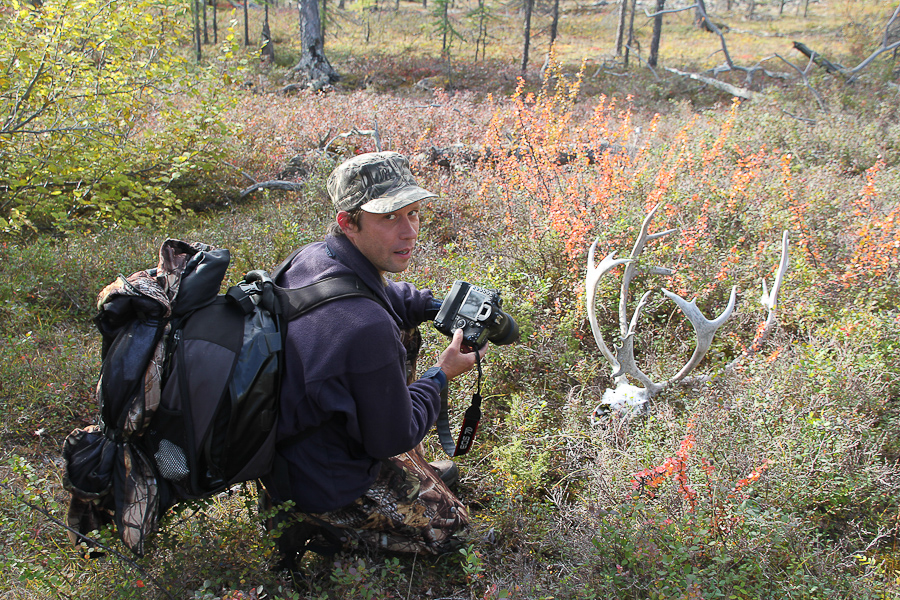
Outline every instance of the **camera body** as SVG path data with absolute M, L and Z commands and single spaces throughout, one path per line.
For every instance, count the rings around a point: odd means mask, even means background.
M 480 349 L 488 340 L 497 345 L 511 344 L 519 340 L 518 326 L 512 317 L 502 310 L 502 300 L 498 291 L 482 288 L 463 281 L 455 281 L 448 295 L 443 301 L 434 321 L 435 329 L 448 336 L 452 336 L 455 329 L 463 329 L 464 344 L 475 349 Z

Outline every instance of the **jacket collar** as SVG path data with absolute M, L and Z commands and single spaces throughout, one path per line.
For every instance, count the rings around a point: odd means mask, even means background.
M 363 283 L 373 291 L 383 302 L 384 306 L 389 307 L 388 311 L 393 319 L 399 323 L 400 319 L 391 306 L 390 300 L 387 295 L 385 288 L 388 284 L 386 279 L 382 276 L 378 270 L 356 247 L 346 236 L 327 235 L 325 239 L 326 251 L 330 256 L 351 270 L 362 279 Z

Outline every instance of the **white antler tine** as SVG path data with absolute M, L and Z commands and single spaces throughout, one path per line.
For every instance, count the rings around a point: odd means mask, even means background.
M 688 375 L 703 359 L 711 346 L 714 336 L 719 327 L 726 322 L 733 312 L 736 300 L 736 287 L 732 287 L 729 302 L 724 311 L 714 320 L 707 320 L 696 305 L 696 299 L 688 302 L 676 294 L 663 289 L 664 294 L 679 306 L 694 328 L 698 340 L 694 351 L 687 363 L 668 383 L 676 383 Z
M 641 313 L 648 303 L 649 298 L 652 294 L 654 290 L 649 290 L 644 293 L 636 306 L 629 325 L 627 335 L 634 335 Z
M 595 268 L 594 259 L 596 249 L 599 242 L 599 238 L 592 243 L 589 249 L 588 257 L 587 268 L 589 274 Z
M 585 282 L 586 302 L 587 313 L 593 336 L 602 354 L 610 363 L 614 371 L 619 370 L 619 364 L 615 357 L 603 340 L 597 319 L 595 303 L 598 282 L 604 274 L 619 265 L 630 263 L 632 259 L 616 259 L 614 252 L 604 257 L 599 264 L 595 266 L 595 252 L 598 240 L 593 243 L 589 252 L 587 273 Z
M 627 331 L 623 336 L 621 340 L 621 344 L 616 350 L 616 357 L 619 363 L 619 367 L 610 375 L 614 379 L 618 378 L 625 374 L 631 374 L 640 380 L 645 375 L 637 368 L 633 353 L 633 338 L 636 333 L 636 329 L 639 318 L 643 308 L 647 305 L 649 296 L 652 294 L 652 290 L 644 293 L 636 307 Z
M 670 229 L 649 235 L 649 229 L 652 219 L 662 203 L 657 203 L 653 208 L 645 217 L 642 223 L 640 231 L 632 250 L 630 257 L 634 262 L 627 267 L 623 276 L 621 287 L 619 311 L 620 329 L 623 336 L 627 334 L 627 306 L 629 299 L 629 292 L 630 284 L 637 271 L 637 259 L 643 251 L 648 241 L 654 240 L 666 236 L 678 230 Z
M 781 285 L 789 263 L 789 246 L 788 231 L 784 231 L 782 239 L 782 252 L 779 266 L 776 274 L 771 293 L 768 291 L 765 279 L 762 280 L 763 292 L 760 302 L 772 312 L 777 308 L 777 300 Z
M 768 314 L 762 331 L 756 338 L 752 346 L 752 350 L 756 352 L 767 339 L 776 321 L 778 296 L 786 272 L 789 264 L 789 246 L 788 231 L 784 231 L 782 239 L 782 252 L 779 266 L 777 271 L 771 292 L 767 290 L 765 279 L 763 279 L 763 293 L 760 301 L 768 310 Z
M 653 218 L 661 203 L 657 203 L 647 214 L 642 222 L 641 229 L 637 239 L 636 240 L 632 251 L 631 258 L 636 258 L 642 251 L 647 240 L 648 236 L 649 225 Z

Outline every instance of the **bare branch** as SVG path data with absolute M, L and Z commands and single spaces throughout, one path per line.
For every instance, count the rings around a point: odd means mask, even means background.
M 242 199 L 252 193 L 261 189 L 274 189 L 286 191 L 301 191 L 305 184 L 303 183 L 274 180 L 271 181 L 259 182 L 241 191 L 239 196 Z
M 832 63 L 817 53 L 807 48 L 802 44 L 795 42 L 794 47 L 801 51 L 829 72 L 837 72 L 846 77 L 850 82 L 854 81 L 857 75 L 866 68 L 879 56 L 884 53 L 900 48 L 900 40 L 891 42 L 892 25 L 900 18 L 900 6 L 899 4 L 885 26 L 881 46 L 855 67 L 849 69 L 840 65 Z
M 375 128 L 371 130 L 361 130 L 355 127 L 349 131 L 337 135 L 330 140 L 328 142 L 323 149 L 323 152 L 327 153 L 330 146 L 333 142 L 340 138 L 347 138 L 354 135 L 371 136 L 375 142 L 377 152 L 382 150 L 379 130 L 376 122 Z
M 886 46 L 883 46 L 877 50 L 871 55 L 854 68 L 845 72 L 850 75 L 852 80 L 856 74 L 863 70 L 881 54 L 895 49 L 900 48 L 900 39 L 898 41 Z
M 830 113 L 824 99 L 821 95 L 809 82 L 807 74 L 807 70 L 802 70 L 776 53 L 777 57 L 797 71 L 803 81 L 805 86 L 809 89 L 814 96 L 820 109 L 826 113 Z M 812 64 L 812 59 L 809 64 Z
M 45 100 L 44 105 L 24 122 L 15 118 L 23 104 L 28 101 L 33 91 L 34 87 L 45 71 L 45 64 L 47 56 L 46 48 L 45 50 L 37 70 L 23 94 L 19 99 L 16 104 L 3 127 L 3 131 L 18 129 L 44 111 L 50 102 L 50 100 Z
M 892 26 L 900 17 L 900 4 L 899 4 L 888 21 L 885 27 L 882 44 L 883 47 L 887 47 L 891 42 L 891 30 Z
M 699 81 L 738 97 L 745 99 L 751 100 L 757 97 L 758 93 L 745 88 L 740 88 L 719 80 L 694 73 L 685 72 L 669 67 L 664 67 L 669 71 L 675 74 Z
M 645 8 L 644 9 L 645 15 L 649 18 L 653 18 L 657 16 L 674 13 L 684 12 L 690 10 L 697 9 L 699 5 L 697 4 L 693 4 L 682 8 L 666 9 L 662 10 L 651 13 Z
M 637 51 L 629 45 L 626 44 L 625 46 L 630 52 L 634 53 L 635 57 L 648 68 L 650 69 L 655 78 L 657 82 L 661 81 L 661 80 L 656 71 L 647 61 L 643 59 Z
M 232 168 L 244 177 L 254 184 L 259 183 L 256 179 L 241 169 L 229 162 L 225 161 L 220 161 L 225 165 Z
M 806 117 L 799 116 L 782 109 L 782 113 L 792 118 L 803 122 L 809 125 L 815 125 L 817 121 L 813 119 Z
M 122 134 L 108 131 L 95 127 L 73 127 L 55 127 L 37 130 L 19 129 L 12 131 L 0 131 L 0 135 L 5 135 L 9 136 L 13 135 L 28 134 L 36 135 L 40 134 L 57 133 L 88 132 L 98 133 L 98 134 L 109 137 L 121 137 Z M 32 118 L 38 116 L 35 113 Z

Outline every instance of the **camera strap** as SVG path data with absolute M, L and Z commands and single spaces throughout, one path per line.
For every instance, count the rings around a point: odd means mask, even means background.
M 473 393 L 471 405 L 466 410 L 458 439 L 454 442 L 450 430 L 448 397 L 446 387 L 441 393 L 441 409 L 436 423 L 436 427 L 441 445 L 445 453 L 450 457 L 465 455 L 470 449 L 474 441 L 478 426 L 482 415 L 481 406 L 482 399 L 481 394 L 482 369 L 480 353 L 476 351 L 477 379 L 477 390 Z

